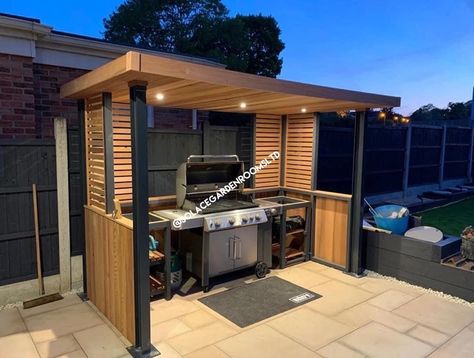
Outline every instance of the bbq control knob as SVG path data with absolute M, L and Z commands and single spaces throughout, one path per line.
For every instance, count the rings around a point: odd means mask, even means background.
M 278 212 L 277 211 L 275 208 L 271 208 L 270 211 L 271 214 L 274 215 Z
M 251 223 L 254 219 L 254 217 L 252 216 L 251 217 L 250 215 L 249 220 Z
M 261 219 L 260 215 L 258 214 L 255 215 L 255 220 L 258 221 Z
M 246 217 L 242 217 L 241 221 L 242 219 L 242 223 L 247 223 L 248 222 L 248 218 Z
M 218 220 L 217 219 L 214 223 L 215 227 L 217 228 L 221 226 L 221 222 Z
M 235 221 L 234 218 L 230 218 L 228 221 L 230 225 L 234 225 Z

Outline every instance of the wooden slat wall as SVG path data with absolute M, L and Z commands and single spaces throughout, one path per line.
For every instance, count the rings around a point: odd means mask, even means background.
M 132 200 L 132 170 L 131 147 L 131 135 L 130 112 L 130 105 L 127 103 L 122 103 L 112 102 L 112 109 L 113 130 L 114 162 L 114 196 L 121 201 L 128 201 Z
M 262 160 L 269 157 L 267 156 L 275 151 L 281 152 L 281 145 L 282 125 L 281 116 L 277 115 L 261 114 L 257 114 L 255 122 L 255 146 L 254 163 L 257 164 Z M 255 175 L 255 188 L 263 188 L 276 187 L 280 186 L 280 160 L 276 160 Z
M 103 118 L 102 95 L 91 97 L 86 100 L 85 130 L 86 150 L 86 164 L 87 168 L 86 172 L 87 184 L 87 204 L 93 206 L 105 211 L 105 179 L 104 156 L 104 141 Z
M 91 301 L 131 343 L 135 343 L 134 278 L 133 255 L 133 233 L 132 229 L 118 223 L 96 209 L 85 207 L 85 214 L 86 264 L 88 297 Z
M 350 201 L 332 198 L 316 197 L 316 209 L 314 215 L 314 228 L 315 230 L 313 248 L 314 246 L 314 256 L 327 262 L 333 263 L 342 267 L 347 267 L 347 255 L 348 229 L 350 214 Z
M 293 188 L 309 190 L 312 190 L 313 152 L 313 138 L 315 127 L 314 114 L 309 113 L 305 114 L 295 114 L 287 116 L 285 170 L 285 186 Z

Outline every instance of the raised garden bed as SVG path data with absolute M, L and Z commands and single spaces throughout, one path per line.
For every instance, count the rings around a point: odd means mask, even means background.
M 461 241 L 459 237 L 449 236 L 437 243 L 430 243 L 409 238 L 404 236 L 372 231 L 364 230 L 365 250 L 365 259 L 366 269 L 424 287 L 454 295 L 469 301 L 474 301 L 474 272 L 451 265 L 441 264 L 443 260 L 460 252 Z

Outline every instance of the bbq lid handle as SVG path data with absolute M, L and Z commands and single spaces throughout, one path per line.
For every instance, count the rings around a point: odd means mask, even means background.
M 198 159 L 201 160 L 205 161 L 211 159 L 220 159 L 218 160 L 227 159 L 233 159 L 236 161 L 234 162 L 239 162 L 239 157 L 236 155 L 191 155 L 187 158 L 187 162 L 190 163 Z

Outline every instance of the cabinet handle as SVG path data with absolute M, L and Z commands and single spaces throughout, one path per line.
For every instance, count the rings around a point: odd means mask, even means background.
M 237 242 L 234 237 L 233 242 L 233 258 L 234 260 L 237 259 L 237 249 L 236 251 Z
M 240 237 L 235 236 L 236 244 L 238 244 L 239 252 L 238 256 L 236 253 L 236 259 L 241 259 L 242 255 L 242 245 Z
M 231 249 L 232 244 L 231 246 L 231 241 L 233 241 L 233 238 L 229 238 L 228 241 L 228 257 L 231 258 L 232 258 L 233 254 L 232 252 L 231 254 L 232 247 Z

